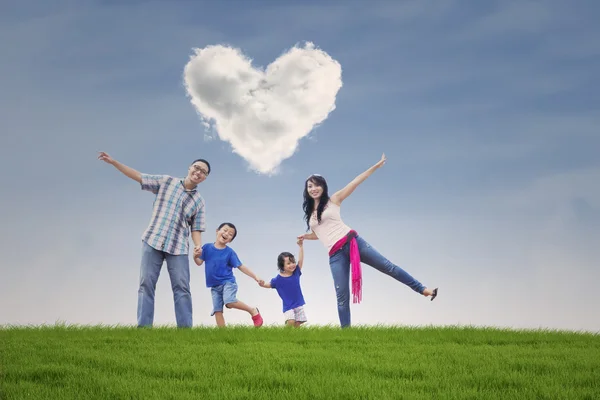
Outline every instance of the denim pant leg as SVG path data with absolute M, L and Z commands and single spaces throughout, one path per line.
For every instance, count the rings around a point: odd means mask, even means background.
M 166 259 L 167 267 L 170 277 L 173 294 L 176 319 L 178 328 L 187 327 L 192 327 L 193 321 L 192 301 L 190 289 L 190 281 L 189 258 L 187 254 L 183 255 L 176 255 L 166 254 Z
M 361 262 L 365 263 L 403 283 L 408 286 L 416 292 L 421 294 L 425 288 L 425 286 L 401 268 L 390 261 L 382 255 L 374 248 L 362 238 L 359 236 L 356 238 L 359 249 Z
M 151 247 L 145 242 L 142 243 L 142 257 L 140 271 L 140 280 L 138 294 L 137 321 L 139 327 L 148 326 L 153 326 L 154 310 L 155 290 L 163 262 L 164 258 L 164 253 Z
M 349 284 L 350 274 L 350 262 L 348 248 L 346 244 L 344 247 L 330 257 L 329 261 L 336 292 L 339 320 L 342 328 L 350 326 L 351 322 L 350 301 L 350 288 Z

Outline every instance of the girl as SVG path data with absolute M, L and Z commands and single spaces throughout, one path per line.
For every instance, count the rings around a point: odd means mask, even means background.
M 303 262 L 303 239 L 299 238 L 297 243 L 299 247 L 298 262 L 296 263 L 294 256 L 288 252 L 282 252 L 278 257 L 277 263 L 279 270 L 279 274 L 268 283 L 259 280 L 259 286 L 266 288 L 272 288 L 276 289 L 283 303 L 283 311 L 286 325 L 298 327 L 307 321 L 304 309 L 305 303 L 300 285 L 300 279 Z
M 352 285 L 354 302 L 360 302 L 362 281 L 360 263 L 363 262 L 392 277 L 408 286 L 415 291 L 433 300 L 437 295 L 438 289 L 429 289 L 405 271 L 384 257 L 360 236 L 343 222 L 340 215 L 340 207 L 343 201 L 365 180 L 377 169 L 385 163 L 386 158 L 384 153 L 380 161 L 358 176 L 345 187 L 329 197 L 327 182 L 323 177 L 317 174 L 311 175 L 305 182 L 303 207 L 307 229 L 311 229 L 311 233 L 300 235 L 297 239 L 315 240 L 320 239 L 329 252 L 329 262 L 334 282 L 337 298 L 339 319 L 342 327 L 350 327 L 351 321 L 349 300 L 350 294 L 349 286 L 350 266 L 352 266 Z

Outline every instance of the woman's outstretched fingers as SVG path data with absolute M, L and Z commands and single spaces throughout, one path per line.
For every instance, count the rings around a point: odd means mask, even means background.
M 382 152 L 382 156 L 380 160 L 377 164 L 377 167 L 380 167 L 384 165 L 387 159 L 384 152 L 383 154 Z

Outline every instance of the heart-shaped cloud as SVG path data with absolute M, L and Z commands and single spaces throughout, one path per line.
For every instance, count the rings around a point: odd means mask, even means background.
M 230 143 L 234 151 L 248 161 L 252 168 L 261 173 L 274 173 L 282 161 L 293 155 L 300 139 L 308 135 L 315 126 L 323 122 L 335 108 L 336 96 L 342 85 L 340 64 L 310 42 L 303 47 L 295 46 L 278 58 L 264 70 L 253 68 L 251 59 L 243 55 L 239 49 L 217 45 L 195 50 L 184 70 L 184 80 L 187 93 L 207 128 L 214 128 L 220 139 Z

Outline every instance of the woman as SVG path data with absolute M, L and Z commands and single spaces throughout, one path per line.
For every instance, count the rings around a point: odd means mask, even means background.
M 384 153 L 380 161 L 358 176 L 345 187 L 329 197 L 327 183 L 323 177 L 317 174 L 309 176 L 305 183 L 303 208 L 307 226 L 312 232 L 298 236 L 298 239 L 315 240 L 320 239 L 329 252 L 329 261 L 336 291 L 340 323 L 342 327 L 349 327 L 351 322 L 349 299 L 350 295 L 349 284 L 350 268 L 352 264 L 353 297 L 355 302 L 359 302 L 361 298 L 361 286 L 362 282 L 360 266 L 361 262 L 371 266 L 405 284 L 415 291 L 433 300 L 437 295 L 438 288 L 432 290 L 426 287 L 405 271 L 391 262 L 383 256 L 354 231 L 343 222 L 340 215 L 340 207 L 343 201 L 365 180 L 377 169 L 385 163 L 386 158 Z

